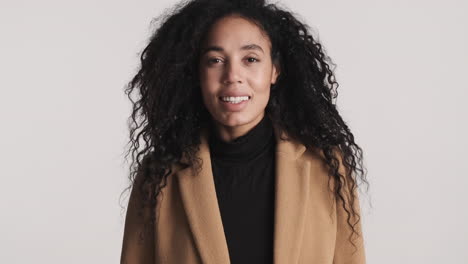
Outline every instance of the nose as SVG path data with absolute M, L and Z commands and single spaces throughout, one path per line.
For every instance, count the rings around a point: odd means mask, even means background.
M 224 74 L 223 83 L 235 83 L 237 82 L 242 83 L 242 69 L 241 65 L 231 61 L 228 61 L 225 65 L 225 70 Z

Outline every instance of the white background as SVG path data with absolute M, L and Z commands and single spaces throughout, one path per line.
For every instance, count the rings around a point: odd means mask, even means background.
M 126 119 L 130 113 L 130 105 L 123 92 L 124 86 L 135 73 L 139 61 L 138 57 L 151 32 L 150 21 L 177 2 L 173 1 L 50 1 L 0 0 L 0 11 L 0 165 L 0 263 L 119 263 L 124 219 L 118 197 L 127 184 L 127 165 L 122 158 L 127 137 Z M 365 242 L 368 263 L 468 263 L 468 168 L 466 159 L 468 146 L 467 104 L 468 46 L 468 2 L 455 0 L 397 1 L 304 1 L 282 0 L 283 4 L 293 10 L 309 24 L 337 65 L 336 72 L 340 85 L 338 101 L 339 109 L 365 152 L 365 160 L 371 185 L 368 195 L 362 194 Z

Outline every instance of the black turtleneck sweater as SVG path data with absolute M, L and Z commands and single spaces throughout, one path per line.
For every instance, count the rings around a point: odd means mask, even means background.
M 270 119 L 265 115 L 259 123 L 244 135 L 229 142 L 224 141 L 218 137 L 212 125 L 209 142 L 213 175 L 216 189 L 217 197 L 230 257 L 231 264 L 244 264 L 253 263 L 257 264 L 268 263 L 273 263 L 274 202 L 275 170 L 275 139 Z

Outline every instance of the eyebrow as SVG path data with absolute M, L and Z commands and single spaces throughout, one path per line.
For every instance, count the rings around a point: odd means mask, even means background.
M 258 50 L 264 53 L 263 49 L 258 45 L 254 44 L 248 44 L 241 47 L 241 50 Z M 204 49 L 203 49 L 201 53 L 202 55 L 210 51 L 224 51 L 224 49 L 222 47 L 218 46 L 210 46 Z

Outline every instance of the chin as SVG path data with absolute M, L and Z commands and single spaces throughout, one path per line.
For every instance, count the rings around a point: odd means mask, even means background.
M 226 116 L 222 116 L 218 118 L 217 117 L 217 122 L 221 124 L 222 125 L 232 127 L 241 126 L 249 123 L 251 120 L 242 116 L 240 116 L 237 114 L 231 115 L 233 114 Z
M 246 117 L 246 113 L 235 113 L 237 114 L 232 114 L 227 116 L 221 117 L 217 120 L 218 122 L 219 123 L 225 126 L 232 127 L 234 127 L 246 125 L 254 121 L 257 117 L 258 116 L 252 116 Z
M 235 119 L 229 119 L 227 120 L 222 120 L 220 121 L 218 120 L 219 123 L 225 126 L 232 127 L 236 127 L 244 125 L 249 123 L 248 121 L 244 121 Z

